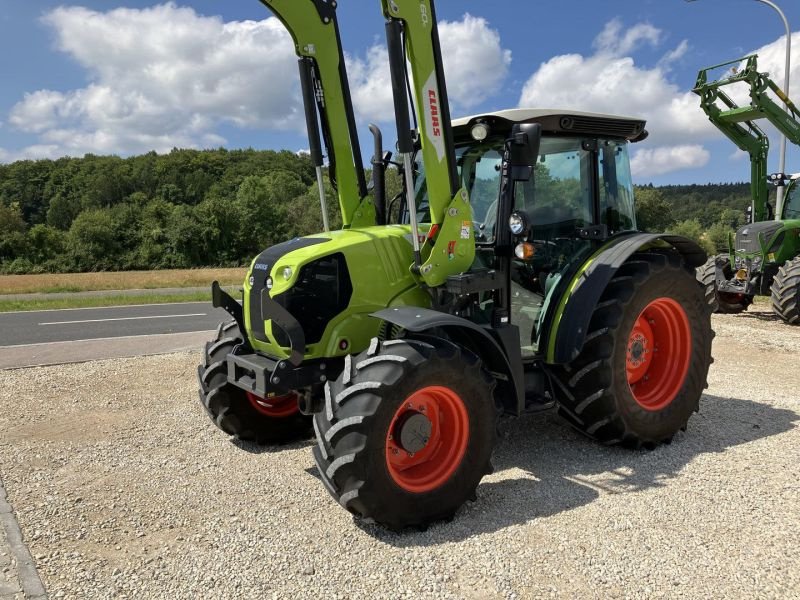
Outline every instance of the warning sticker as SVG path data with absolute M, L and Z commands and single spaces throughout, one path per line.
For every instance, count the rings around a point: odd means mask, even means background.
M 466 240 L 470 239 L 471 235 L 472 227 L 472 223 L 469 221 L 463 221 L 462 224 L 460 238 Z

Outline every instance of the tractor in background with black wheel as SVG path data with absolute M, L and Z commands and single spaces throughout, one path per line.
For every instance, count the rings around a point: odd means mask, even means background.
M 451 120 L 432 0 L 383 0 L 404 193 L 387 203 L 383 179 L 392 155 L 383 152 L 380 132 L 374 126 L 373 191 L 368 194 L 333 0 L 261 0 L 275 12 L 293 36 L 298 56 L 312 158 L 317 169 L 323 215 L 327 213 L 322 176 L 324 140 L 344 228 L 288 241 L 268 249 L 254 259 L 246 279 L 241 303 L 213 285 L 214 306 L 226 308 L 233 319 L 207 348 L 199 371 L 201 396 L 214 422 L 227 433 L 269 444 L 302 434 L 310 419 L 316 441 L 312 449 L 321 480 L 336 502 L 353 514 L 398 529 L 451 518 L 465 501 L 475 499 L 481 478 L 491 472 L 498 417 L 556 407 L 571 426 L 602 443 L 651 448 L 671 440 L 697 410 L 711 360 L 710 312 L 694 272 L 707 258 L 694 242 L 678 236 L 639 233 L 636 226 L 628 147 L 648 135 L 642 119 L 555 109 L 517 109 Z
M 773 312 L 787 324 L 800 325 L 800 174 L 789 176 L 781 173 L 767 176 L 769 140 L 757 122 L 764 119 L 772 124 L 795 145 L 800 145 L 800 112 L 784 91 L 764 73 L 758 71 L 757 56 L 753 55 L 745 58 L 700 70 L 694 91 L 701 97 L 701 105 L 712 123 L 742 150 L 749 153 L 751 164 L 751 193 L 750 222 L 730 237 L 728 252 L 711 258 L 697 271 L 698 279 L 705 288 L 707 301 L 715 312 L 734 314 L 746 311 L 756 296 L 770 296 Z M 750 101 L 749 106 L 739 107 L 726 90 L 747 87 Z M 774 212 L 769 203 L 769 183 L 784 188 L 783 201 Z M 721 69 L 725 70 L 722 77 L 714 79 L 712 73 Z

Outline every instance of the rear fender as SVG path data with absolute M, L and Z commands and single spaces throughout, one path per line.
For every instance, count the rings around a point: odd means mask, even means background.
M 440 330 L 452 341 L 468 349 L 480 357 L 484 365 L 491 373 L 498 385 L 498 395 L 506 412 L 515 415 L 519 415 L 524 407 L 525 398 L 524 387 L 524 375 L 519 338 L 519 329 L 515 326 L 511 325 L 498 330 L 482 327 L 463 318 L 429 309 L 408 307 L 386 309 L 372 314 L 371 316 L 400 327 L 412 333 L 427 333 L 436 334 L 433 330 Z
M 573 278 L 562 297 L 556 300 L 558 304 L 555 313 L 543 329 L 548 334 L 540 343 L 540 348 L 546 348 L 546 363 L 551 364 L 566 364 L 573 360 L 582 350 L 592 314 L 604 291 L 618 270 L 634 253 L 654 247 L 672 248 L 680 254 L 688 267 L 695 268 L 705 263 L 708 254 L 696 243 L 684 237 L 675 235 L 636 233 L 612 240 L 591 257 L 587 261 Z

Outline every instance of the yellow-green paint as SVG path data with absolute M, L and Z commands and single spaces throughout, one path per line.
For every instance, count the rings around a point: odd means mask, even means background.
M 475 258 L 475 246 L 472 209 L 466 189 L 462 189 L 456 195 L 447 210 L 434 244 L 428 256 L 420 270 L 421 276 L 425 283 L 432 287 L 443 285 L 449 276 L 466 271 L 471 267 Z
M 284 25 L 293 38 L 296 54 L 300 57 L 311 58 L 316 62 L 319 72 L 333 151 L 336 157 L 335 173 L 338 197 L 344 225 L 359 227 L 375 225 L 375 211 L 371 201 L 361 196 L 358 180 L 357 165 L 353 164 L 353 146 L 347 120 L 343 115 L 347 114 L 344 90 L 340 76 L 340 50 L 334 21 L 323 22 L 313 2 L 293 0 L 259 0 L 273 12 Z
M 554 363 L 555 357 L 555 348 L 559 329 L 566 306 L 576 288 L 588 269 L 600 254 L 613 244 L 613 242 L 603 246 L 593 254 L 589 258 L 582 266 L 573 278 L 567 290 L 560 298 L 549 334 L 546 358 L 547 363 Z
M 435 24 L 434 11 L 430 0 L 382 0 L 383 11 L 386 18 L 404 22 L 407 56 L 410 67 L 412 92 L 419 120 L 419 135 L 422 159 L 425 167 L 426 183 L 432 223 L 439 226 L 431 248 L 431 241 L 427 241 L 422 253 L 424 262 L 420 269 L 420 277 L 426 285 L 433 287 L 442 285 L 449 276 L 468 270 L 474 261 L 475 251 L 472 210 L 466 188 L 459 189 L 453 197 L 450 175 L 452 162 L 455 158 L 447 147 L 447 132 L 451 125 L 445 121 L 442 104 L 443 91 L 439 86 L 433 37 Z
M 270 275 L 274 281 L 270 294 L 273 298 L 291 289 L 296 283 L 302 268 L 309 263 L 334 254 L 343 254 L 347 263 L 353 291 L 349 307 L 329 322 L 320 341 L 306 346 L 305 359 L 341 356 L 362 351 L 368 347 L 371 338 L 377 334 L 381 323 L 368 315 L 384 308 L 399 306 L 430 307 L 430 297 L 420 287 L 408 268 L 413 261 L 410 226 L 405 225 L 343 230 L 309 236 L 313 239 L 328 239 L 328 243 L 297 249 L 281 257 L 271 268 Z M 249 340 L 253 348 L 267 355 L 279 358 L 288 358 L 288 350 L 277 343 L 269 321 L 265 328 L 269 343 L 258 342 L 248 330 Z M 246 323 L 250 322 L 250 279 L 254 261 L 244 283 L 244 310 Z M 339 343 L 345 339 L 348 344 L 347 350 L 341 350 Z M 287 267 L 292 271 L 288 280 L 283 277 Z

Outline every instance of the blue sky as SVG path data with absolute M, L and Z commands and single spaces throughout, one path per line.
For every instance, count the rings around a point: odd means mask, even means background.
M 211 146 L 304 149 L 307 145 L 296 103 L 296 67 L 284 34 L 269 20 L 270 12 L 255 0 L 185 0 L 167 4 L 132 0 L 68 2 L 0 0 L 0 161 L 90 152 L 128 154 L 177 146 Z M 533 104 L 632 113 L 649 119 L 652 137 L 636 149 L 634 163 L 638 182 L 683 183 L 747 180 L 749 175 L 748 161 L 708 126 L 691 91 L 698 69 L 767 46 L 763 59 L 778 81 L 782 81 L 782 25 L 773 10 L 753 0 L 628 0 L 438 1 L 439 21 L 446 21 L 442 38 L 455 115 Z M 366 148 L 366 120 L 384 117 L 387 138 L 392 136 L 385 90 L 385 65 L 381 53 L 383 26 L 379 1 L 340 0 L 339 17 Z M 793 95 L 800 98 L 800 32 L 794 40 Z M 800 31 L 800 5 L 790 0 L 779 0 L 796 32 Z M 800 153 L 792 152 L 787 170 L 800 171 Z M 774 135 L 772 169 L 776 168 L 778 135 Z M 259 27 L 247 27 L 245 21 L 260 21 Z

